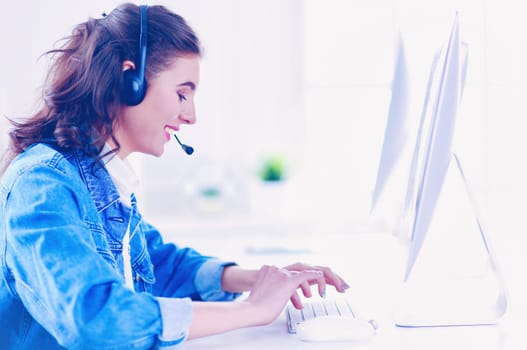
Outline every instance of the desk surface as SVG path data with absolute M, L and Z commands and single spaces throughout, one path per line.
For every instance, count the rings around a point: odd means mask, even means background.
M 388 234 L 357 234 L 324 236 L 323 240 L 318 236 L 266 236 L 245 237 L 241 239 L 234 237 L 230 240 L 222 236 L 220 245 L 213 236 L 205 237 L 194 237 L 195 241 L 183 242 L 211 254 L 222 257 L 233 258 L 243 266 L 259 266 L 265 263 L 270 263 L 282 266 L 298 261 L 330 266 L 345 278 L 351 286 L 347 293 L 359 315 L 368 319 L 375 319 L 379 325 L 378 333 L 369 341 L 350 343 L 308 343 L 300 341 L 296 335 L 287 332 L 284 312 L 272 325 L 242 329 L 219 335 L 188 341 L 185 346 L 186 349 L 304 349 L 451 349 L 510 350 L 527 348 L 527 341 L 524 336 L 523 325 L 527 324 L 527 316 L 518 308 L 510 308 L 498 325 L 489 326 L 416 328 L 402 328 L 394 325 L 394 285 L 400 283 L 402 275 L 405 251 L 399 242 Z
M 358 342 L 326 343 L 308 343 L 300 341 L 295 335 L 286 332 L 285 318 L 283 316 L 269 326 L 243 329 L 220 335 L 189 341 L 186 345 L 185 349 L 294 349 L 377 349 L 421 349 L 433 350 L 476 349 L 480 350 L 513 349 L 524 349 L 516 343 L 507 343 L 507 335 L 502 326 L 463 327 L 455 328 L 426 328 L 414 329 L 400 328 L 386 324 L 381 324 L 378 332 L 371 340 Z

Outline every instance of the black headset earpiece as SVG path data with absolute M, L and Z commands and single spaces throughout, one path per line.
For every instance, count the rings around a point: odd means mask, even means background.
M 139 52 L 139 61 L 136 65 L 135 69 L 129 69 L 123 72 L 123 88 L 121 97 L 123 102 L 128 105 L 133 106 L 137 105 L 142 102 L 146 93 L 147 84 L 145 77 L 146 64 L 147 42 L 147 19 L 148 5 L 142 5 L 139 7 L 140 13 L 140 29 Z

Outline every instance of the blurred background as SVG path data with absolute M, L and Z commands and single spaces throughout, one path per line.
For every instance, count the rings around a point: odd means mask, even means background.
M 132 161 L 141 178 L 140 205 L 147 219 L 167 231 L 173 239 L 203 244 L 200 234 L 221 237 L 238 232 L 237 241 L 272 234 L 390 231 L 390 211 L 370 213 L 371 197 L 379 161 L 390 98 L 398 37 L 404 41 L 410 92 L 408 121 L 416 127 L 421 112 L 428 73 L 434 55 L 447 39 L 457 10 L 459 16 L 461 40 L 469 45 L 468 74 L 456 132 L 455 150 L 460 156 L 499 255 L 510 268 L 519 266 L 526 240 L 524 223 L 527 170 L 525 164 L 525 126 L 527 87 L 527 23 L 524 19 L 520 0 L 456 0 L 433 1 L 411 0 L 197 0 L 148 1 L 144 4 L 162 4 L 185 17 L 201 39 L 205 50 L 197 99 L 197 124 L 180 130 L 179 138 L 196 149 L 190 158 L 173 142 L 167 144 L 163 157 L 133 156 Z M 101 1 L 6 1 L 0 25 L 0 114 L 15 118 L 28 116 L 34 110 L 47 63 L 40 55 L 69 33 L 75 24 L 109 11 L 122 1 Z M 0 146 L 5 147 L 8 123 L 1 118 Z M 399 203 L 400 197 L 387 191 L 381 203 Z M 413 146 L 415 135 L 410 132 L 408 143 Z

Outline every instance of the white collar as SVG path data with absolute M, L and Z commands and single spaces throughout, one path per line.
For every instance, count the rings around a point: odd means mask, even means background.
M 122 159 L 114 153 L 111 153 L 101 158 L 114 183 L 120 195 L 121 199 L 125 204 L 130 205 L 131 203 L 131 196 L 138 187 L 140 182 L 138 177 L 127 159 Z M 105 154 L 111 151 L 111 147 L 106 143 L 101 152 L 101 155 Z

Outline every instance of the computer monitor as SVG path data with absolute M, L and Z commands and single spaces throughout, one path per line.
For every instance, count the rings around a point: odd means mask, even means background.
M 466 73 L 466 48 L 460 43 L 458 18 L 457 13 L 447 42 L 433 62 L 422 114 L 416 140 L 401 223 L 398 227 L 399 231 L 408 230 L 409 243 L 408 252 L 403 281 L 402 298 L 399 307 L 396 324 L 405 327 L 495 324 L 505 312 L 507 304 L 501 275 L 490 247 L 489 241 L 478 213 L 474 213 L 476 228 L 482 245 L 488 257 L 493 278 L 459 280 L 455 281 L 456 286 L 451 286 L 448 277 L 436 284 L 435 275 L 420 274 L 421 281 L 412 280 L 412 273 L 426 239 L 442 193 L 447 175 L 456 170 L 465 188 L 470 204 L 475 207 L 474 199 L 458 158 L 454 156 L 452 148 L 457 114 L 463 92 Z M 476 295 L 484 289 L 487 293 L 489 288 L 496 289 L 496 294 L 479 293 L 491 296 L 493 300 L 481 302 Z M 441 266 L 449 261 L 448 251 L 435 263 Z M 455 247 L 465 232 L 459 232 L 459 237 L 448 243 Z M 471 259 L 470 252 L 466 252 L 466 259 Z

